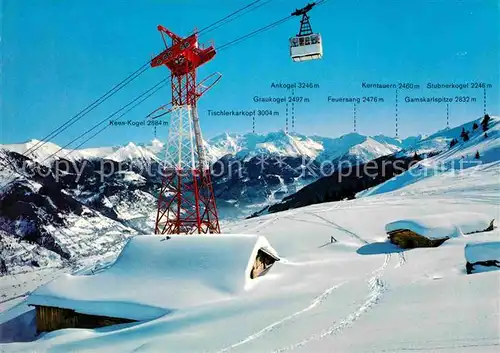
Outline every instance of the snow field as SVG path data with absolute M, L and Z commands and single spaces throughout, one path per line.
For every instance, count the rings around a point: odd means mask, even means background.
M 456 212 L 452 213 L 445 213 L 399 220 L 388 223 L 385 228 L 387 232 L 405 229 L 413 231 L 413 232 L 430 239 L 435 239 L 450 238 L 483 231 L 489 227 L 493 219 L 486 215 L 477 213 L 467 212 Z
M 259 278 L 246 290 L 219 296 L 220 290 L 213 296 L 212 287 L 198 284 L 192 298 L 173 298 L 186 305 L 150 321 L 92 330 L 62 330 L 45 334 L 36 341 L 27 343 L 0 344 L 0 351 L 13 352 L 41 351 L 46 352 L 92 351 L 107 352 L 237 352 L 354 352 L 395 352 L 410 351 L 433 352 L 497 352 L 500 347 L 500 318 L 499 279 L 497 271 L 466 275 L 464 251 L 467 244 L 496 242 L 500 234 L 499 229 L 486 233 L 478 233 L 452 238 L 439 247 L 404 251 L 387 242 L 385 225 L 393 221 L 444 214 L 471 213 L 483 214 L 489 219 L 499 219 L 500 165 L 499 159 L 459 171 L 445 171 L 404 182 L 387 183 L 371 196 L 355 200 L 315 205 L 225 225 L 224 233 L 264 235 L 283 259 L 274 265 L 266 276 Z M 157 275 L 149 277 L 149 272 L 135 272 L 140 279 L 128 281 L 124 298 L 139 301 L 141 297 L 135 289 L 157 281 Z M 155 284 L 147 300 L 158 301 L 171 294 Z M 112 273 L 113 266 L 93 276 Z M 171 279 L 183 286 L 191 285 L 179 281 L 178 274 Z M 485 156 L 496 151 L 489 146 L 485 151 Z M 129 280 L 127 270 L 119 274 Z M 105 294 L 93 292 L 102 299 Z M 331 244 L 332 235 L 337 241 Z M 191 268 L 184 263 L 181 268 Z

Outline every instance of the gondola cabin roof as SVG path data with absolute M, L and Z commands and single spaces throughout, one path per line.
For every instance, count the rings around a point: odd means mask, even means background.
M 322 42 L 321 35 L 317 33 L 318 34 L 314 34 L 299 36 L 297 36 L 290 38 L 290 55 L 293 61 L 306 61 L 310 60 L 321 59 L 323 55 Z

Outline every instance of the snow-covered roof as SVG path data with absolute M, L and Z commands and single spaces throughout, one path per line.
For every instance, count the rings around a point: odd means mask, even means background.
M 500 236 L 490 237 L 487 238 L 483 237 L 483 239 L 471 241 L 467 243 L 464 250 L 466 259 L 469 263 L 473 264 L 477 262 L 496 261 L 500 262 Z M 490 241 L 486 240 L 490 238 Z
M 395 221 L 387 224 L 385 228 L 387 233 L 399 230 L 407 229 L 430 239 L 441 239 L 446 237 L 450 238 L 472 233 L 486 230 L 489 226 L 492 220 L 489 216 L 480 213 L 462 212 L 455 212 L 451 213 L 446 213 L 409 218 Z
M 225 235 L 187 235 L 172 236 L 168 240 L 162 236 L 137 236 L 130 239 L 113 265 L 103 271 L 90 275 L 64 275 L 33 292 L 28 299 L 28 304 L 72 309 L 80 313 L 140 320 L 153 319 L 175 310 L 214 301 L 226 299 L 249 288 L 254 280 L 249 278 L 258 250 L 262 248 L 278 257 L 276 252 L 264 237 L 251 235 Z

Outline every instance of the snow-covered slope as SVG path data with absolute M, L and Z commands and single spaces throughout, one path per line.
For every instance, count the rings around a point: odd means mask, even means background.
M 409 170 L 371 189 L 358 194 L 359 197 L 374 195 L 396 190 L 426 178 L 444 173 L 455 173 L 481 164 L 485 164 L 500 161 L 500 117 L 492 117 L 488 125 L 489 127 L 485 134 L 481 127 L 481 119 L 450 129 L 444 130 L 432 135 L 415 145 L 415 150 L 419 153 L 427 153 L 432 152 L 438 154 L 422 161 Z M 463 141 L 460 136 L 463 129 L 468 132 L 469 137 L 469 141 Z M 457 139 L 458 143 L 450 148 L 450 143 L 453 139 Z M 475 122 L 478 126 L 474 131 L 473 127 Z
M 114 245 L 123 239 L 114 237 L 113 229 L 126 230 L 129 234 L 150 232 L 155 218 L 155 192 L 161 180 L 156 174 L 142 173 L 133 166 L 138 164 L 150 166 L 163 149 L 162 143 L 155 139 L 151 145 L 143 146 L 132 144 L 118 148 L 88 149 L 77 151 L 81 155 L 112 159 L 121 163 L 123 167 L 103 180 L 100 174 L 100 167 L 96 162 L 86 168 L 83 176 L 75 181 L 75 174 L 64 175 L 58 183 L 47 177 L 27 179 L 7 169 L 0 169 L 0 186 L 4 191 L 0 197 L 0 223 L 5 231 L 16 235 L 22 239 L 37 242 L 38 247 L 33 257 L 33 246 L 27 246 L 31 251 L 24 251 L 9 238 L 12 248 L 8 254 L 10 271 L 18 272 L 31 266 L 31 262 L 43 264 L 48 263 L 62 264 L 64 259 L 60 257 L 69 255 L 77 261 L 98 251 L 100 244 Z M 314 175 L 301 176 L 302 155 L 311 158 L 351 158 L 350 161 L 359 162 L 381 154 L 391 153 L 404 146 L 413 144 L 418 151 L 438 149 L 441 153 L 420 163 L 419 168 L 424 168 L 425 174 L 415 167 L 416 174 L 405 173 L 365 192 L 367 195 L 394 190 L 433 174 L 435 165 L 438 174 L 449 169 L 447 165 L 465 153 L 465 158 L 459 160 L 476 165 L 476 160 L 471 157 L 479 150 L 483 163 L 500 159 L 498 155 L 498 119 L 492 119 L 488 139 L 478 132 L 471 132 L 469 141 L 460 143 L 449 149 L 449 141 L 459 135 L 463 126 L 437 133 L 426 139 L 417 138 L 403 141 L 381 136 L 367 137 L 357 134 L 349 134 L 337 139 L 330 139 L 292 134 L 276 133 L 265 135 L 224 135 L 216 138 L 211 146 L 216 146 L 216 155 L 234 154 L 226 163 L 239 161 L 237 155 L 242 157 L 241 176 L 224 174 L 213 178 L 220 214 L 224 218 L 234 219 L 244 217 L 295 192 L 315 179 Z M 261 165 L 257 157 L 250 157 L 257 151 L 273 154 L 288 153 L 296 156 L 283 160 L 270 158 Z M 2 146 L 21 153 L 34 145 L 36 141 L 25 144 Z M 13 163 L 6 160 L 22 159 L 19 155 L 15 156 L 0 151 L 0 160 L 9 167 Z M 44 153 L 38 160 L 58 150 L 58 146 L 46 143 Z M 71 242 L 72 234 L 80 234 L 84 242 Z M 18 248 L 27 255 L 12 261 Z M 472 122 L 464 126 L 470 131 Z M 432 168 L 425 168 L 428 162 Z M 441 160 L 446 162 L 441 168 Z
M 251 289 L 218 301 L 183 308 L 151 321 L 92 330 L 84 329 L 58 331 L 46 334 L 33 342 L 0 344 L 0 351 L 11 352 L 45 351 L 52 352 L 87 351 L 112 352 L 203 352 L 207 353 L 238 352 L 319 352 L 348 352 L 352 353 L 417 351 L 454 353 L 465 352 L 494 353 L 499 349 L 499 322 L 498 271 L 466 275 L 464 249 L 468 243 L 489 238 L 496 240 L 500 234 L 498 230 L 450 239 L 438 248 L 426 248 L 403 251 L 386 241 L 385 225 L 395 220 L 421 216 L 460 212 L 475 212 L 499 219 L 500 163 L 494 162 L 469 168 L 459 173 L 434 175 L 393 192 L 349 201 L 320 204 L 223 225 L 224 233 L 264 234 L 283 259 L 274 265 L 271 272 L 257 281 Z M 12 311 L 23 312 L 26 303 L 21 303 Z M 30 281 L 30 276 L 18 276 L 18 282 Z M 10 315 L 10 310 L 0 316 L 0 323 Z M 9 294 L 11 287 L 3 286 Z M 202 298 L 204 293 L 195 293 Z

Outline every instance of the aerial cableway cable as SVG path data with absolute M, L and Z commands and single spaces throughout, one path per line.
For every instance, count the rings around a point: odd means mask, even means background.
M 241 13 L 237 16 L 228 19 L 227 21 L 220 24 L 219 25 L 212 28 L 206 28 L 206 31 L 204 31 L 204 35 L 225 25 L 249 13 L 267 4 L 274 0 L 268 0 L 258 5 L 253 7 L 242 13 Z M 260 1 L 256 1 L 252 4 L 259 2 Z
M 101 125 L 105 123 L 112 118 L 118 114 L 122 111 L 134 104 L 135 102 L 140 101 L 114 120 L 115 121 L 119 119 L 152 95 L 158 91 L 158 90 L 167 85 L 169 76 L 166 78 L 160 81 L 150 88 L 116 111 L 110 115 L 103 119 L 92 127 L 83 133 L 79 135 L 71 141 L 65 145 L 61 147 L 56 151 L 50 155 L 45 158 L 42 162 L 42 164 L 49 159 L 54 156 L 79 139 L 84 136 L 96 129 Z M 84 143 L 91 139 L 93 137 L 97 135 L 97 133 L 90 138 L 84 141 Z M 64 156 L 66 157 L 71 153 L 68 153 Z M 83 144 L 82 142 L 77 148 Z M 145 96 L 145 98 L 141 100 Z M 100 130 L 103 131 L 104 129 Z
M 193 34 L 200 34 L 205 31 L 209 32 L 215 29 L 216 28 L 214 28 L 210 28 L 217 25 L 220 24 L 217 28 L 218 28 L 223 25 L 232 21 L 232 19 L 230 20 L 227 19 L 229 19 L 239 13 L 249 8 L 263 0 L 257 0 L 235 11 L 221 19 L 205 27 L 198 31 L 194 31 Z M 247 12 L 249 12 L 253 10 L 263 5 L 260 5 Z M 224 20 L 228 20 L 228 21 L 225 22 L 221 24 L 221 22 L 226 21 Z M 270 1 L 272 0 L 268 0 L 266 3 Z M 236 17 L 237 18 L 240 16 Z
M 171 77 L 168 76 L 124 106 L 83 133 L 78 136 L 70 142 L 51 155 L 45 158 L 43 162 L 55 155 L 68 146 L 82 137 L 94 130 L 114 116 L 133 104 L 135 104 L 114 120 L 117 121 L 129 112 L 154 94 L 160 89 L 167 85 L 167 80 Z M 225 44 L 218 48 L 218 51 L 224 50 L 231 46 L 254 36 L 262 32 L 266 31 L 283 23 L 292 18 L 292 16 L 290 15 L 279 20 L 251 32 L 235 39 Z M 66 154 L 63 158 L 67 158 L 71 153 L 102 132 L 111 125 L 107 124 L 95 133 L 81 143 L 74 149 Z M 148 62 L 122 82 L 122 83 L 132 76 L 151 62 Z M 323 0 L 318 3 L 318 5 L 323 4 L 330 0 Z M 210 28 L 212 26 L 206 26 L 203 30 Z M 217 23 L 221 23 L 220 19 Z M 234 14 L 241 11 L 236 11 Z M 253 2 L 251 5 L 257 2 Z M 249 6 L 244 7 L 248 8 Z
M 219 52 L 232 46 L 238 43 L 277 26 L 291 19 L 293 16 L 289 15 L 283 18 L 265 26 L 251 32 L 228 42 L 221 46 L 217 48 Z M 102 129 L 98 131 L 89 138 L 87 138 L 84 142 L 79 144 L 76 148 L 66 154 L 65 158 L 70 154 L 87 142 L 102 132 L 110 126 L 110 124 L 106 124 Z M 89 132 L 95 129 L 109 119 L 109 117 L 102 121 L 97 124 L 86 132 L 77 137 L 69 143 L 59 150 L 61 150 L 80 138 L 84 136 Z M 152 90 L 156 86 L 152 86 L 154 87 L 145 92 L 131 102 L 111 115 L 113 116 L 127 107 Z M 120 118 L 127 114 L 131 110 L 140 104 L 156 92 L 156 90 L 150 94 L 149 94 L 128 110 L 121 115 L 120 114 Z M 321 5 L 325 3 L 330 0 L 322 0 L 316 4 Z M 169 76 L 160 82 L 163 82 L 171 77 Z M 60 151 L 58 151 L 52 155 L 54 155 Z
M 51 132 L 40 141 L 26 150 L 23 155 L 27 156 L 33 153 L 47 143 L 49 139 L 55 138 L 71 126 L 107 100 L 143 73 L 149 68 L 150 61 L 148 60 L 147 62 L 96 100 L 60 126 Z M 273 0 L 269 0 L 264 3 L 252 8 L 251 7 L 263 0 L 255 0 L 249 4 L 233 12 L 219 20 L 193 33 L 199 34 L 206 31 L 211 31 L 224 25 L 243 15 L 252 11 L 266 4 Z M 233 19 L 230 18 L 246 10 L 247 11 Z
M 233 40 L 225 44 L 218 48 L 218 52 L 219 51 L 223 50 L 242 41 L 285 22 L 293 16 L 288 16 L 284 18 L 267 25 Z M 80 135 L 74 139 L 69 143 L 61 148 L 50 156 L 45 159 L 47 159 L 58 153 L 60 151 L 88 133 L 104 123 L 111 117 L 115 115 L 137 100 L 141 97 L 147 94 L 151 89 L 142 94 L 131 102 L 122 108 L 118 111 L 114 113 L 109 117 L 103 120 L 84 133 Z M 64 158 L 68 157 L 70 154 L 87 142 L 108 128 L 111 124 L 108 124 L 81 143 L 74 149 L 66 154 Z M 140 104 L 156 92 L 156 90 L 148 95 L 143 99 L 141 100 L 131 108 L 123 113 L 119 118 L 123 117 L 126 114 L 131 110 Z M 165 79 L 160 82 L 166 81 L 170 76 Z
M 131 107 L 119 116 L 112 121 L 117 121 L 148 98 L 154 94 L 159 90 L 168 84 L 167 79 L 169 78 L 165 78 L 124 106 L 113 113 L 85 132 L 74 139 L 64 146 L 59 148 L 58 150 L 45 158 L 40 164 L 41 166 L 46 161 L 80 138 L 86 135 L 98 127 L 103 124 L 109 119 L 116 115 L 128 107 L 131 106 Z M 87 142 L 93 138 L 106 129 L 110 125 L 106 125 L 100 130 L 95 133 L 81 143 L 74 149 L 66 154 L 63 158 L 67 158 L 70 154 Z M 12 170 L 14 172 L 21 176 L 29 179 L 29 177 L 18 171 L 9 159 L 6 159 Z M 0 166 L 6 169 L 9 166 L 0 161 Z M 136 102 L 138 102 L 132 106 L 131 105 Z
M 220 51 L 258 34 L 281 24 L 293 17 L 289 15 L 286 17 L 251 32 L 235 39 L 223 45 L 216 50 Z M 93 127 L 77 137 L 54 153 L 45 159 L 44 161 L 60 152 L 60 151 L 68 146 L 80 138 L 86 135 L 91 131 L 95 130 L 99 126 L 105 123 L 110 118 L 126 108 L 145 95 L 153 89 L 159 84 L 164 82 L 170 78 L 169 76 L 161 81 L 156 85 L 151 88 L 129 103 L 125 106 L 121 108 L 110 116 L 93 126 Z M 110 124 L 105 125 L 105 126 L 83 142 L 79 144 L 76 148 L 66 154 L 64 157 L 65 158 L 75 151 L 78 148 L 108 128 Z M 121 118 L 131 110 L 151 96 L 154 92 L 147 96 L 135 105 L 130 109 L 123 113 L 120 117 Z
M 233 40 L 217 48 L 219 52 L 231 46 L 260 33 L 264 31 L 268 30 L 283 23 L 292 18 L 292 16 L 290 15 L 288 16 L 256 30 Z
M 141 99 L 135 104 L 128 109 L 115 119 L 112 121 L 117 121 L 133 109 L 139 105 L 147 99 L 153 95 L 167 84 L 168 83 L 163 84 L 152 91 L 143 98 Z M 92 139 L 109 127 L 109 124 L 106 125 L 102 127 L 102 128 L 86 139 L 77 146 L 73 150 L 68 152 L 63 158 L 65 158 L 75 150 L 79 148 L 90 140 Z M 108 118 L 102 121 L 97 125 L 94 127 L 96 128 L 106 122 Z M 146 92 L 140 96 L 130 103 L 132 103 L 145 94 Z
M 60 126 L 54 130 L 23 153 L 23 155 L 27 156 L 33 153 L 47 143 L 48 140 L 58 136 L 64 131 L 81 119 L 114 95 L 138 77 L 143 73 L 149 68 L 149 61 L 148 61 L 138 69 L 128 76 L 123 80 L 96 100 Z

